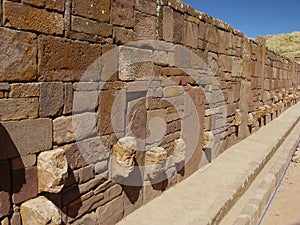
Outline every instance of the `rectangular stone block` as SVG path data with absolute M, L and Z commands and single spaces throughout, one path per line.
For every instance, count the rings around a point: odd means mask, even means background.
M 86 42 L 72 41 L 67 39 L 54 37 L 50 36 L 41 36 L 39 39 L 39 59 L 38 66 L 41 80 L 46 81 L 79 81 L 83 75 L 85 80 L 95 80 L 99 79 L 101 68 L 101 62 L 99 61 L 93 62 L 101 56 L 101 46 L 96 44 L 90 44 Z
M 73 103 L 73 95 L 74 95 L 73 91 L 73 87 L 72 83 L 64 83 L 64 101 L 63 114 L 68 114 L 72 113 Z
M 8 160 L 4 160 L 6 161 L 0 161 L 0 175 L 1 179 L 0 186 L 0 218 L 4 217 L 9 215 L 11 210 L 11 203 L 10 196 L 11 182 L 10 165 Z
M 2 122 L 0 125 L 0 141 L 1 145 L 0 160 L 5 159 L 11 158 L 15 158 L 32 154 L 42 151 L 51 149 L 52 145 L 52 123 L 50 119 L 31 119 L 27 120 L 10 122 Z
M 71 28 L 75 31 L 89 34 L 93 34 L 105 37 L 108 37 L 112 35 L 112 25 L 95 21 L 88 19 L 75 16 L 72 16 Z
M 38 117 L 38 99 L 36 98 L 11 98 L 9 99 L 0 99 L 0 120 L 4 121 L 9 120 L 16 120 L 21 119 L 34 118 Z
M 44 7 L 48 9 L 52 9 L 63 13 L 64 9 L 65 0 L 24 0 L 21 2 L 25 3 L 39 7 Z
M 155 40 L 156 36 L 156 17 L 143 13 L 136 11 L 135 13 L 135 17 L 134 32 L 135 40 Z
M 184 31 L 185 29 L 184 36 L 184 44 L 193 48 L 197 48 L 198 44 L 198 35 L 199 29 L 197 24 L 186 21 L 184 23 Z
M 12 199 L 14 204 L 18 204 L 30 199 L 31 199 L 37 196 L 37 170 L 35 166 L 18 170 L 13 170 L 12 174 L 13 186 L 13 194 Z
M 66 116 L 68 117 L 62 116 L 64 117 L 55 118 L 57 119 L 53 120 L 53 142 L 56 144 L 61 145 L 67 143 L 69 143 L 75 140 L 74 133 L 73 135 L 74 131 L 72 124 L 72 116 Z
M 163 28 L 162 29 L 163 35 L 163 39 L 166 41 L 173 41 L 173 32 L 174 34 L 173 25 L 174 21 L 173 16 L 173 10 L 169 7 L 163 7 L 163 18 L 162 23 Z
M 155 16 L 157 15 L 157 5 L 156 1 L 152 0 L 135 0 L 134 4 L 134 8 L 139 11 Z
M 112 24 L 126 27 L 133 27 L 134 23 L 134 8 L 133 10 L 134 4 L 134 0 L 112 0 L 111 13 L 112 11 L 111 18 L 111 22 Z
M 1 42 L 0 49 L 0 81 L 33 81 L 36 77 L 36 57 L 37 53 L 36 42 L 36 35 L 31 33 L 24 32 L 11 30 L 6 28 L 0 28 L 0 38 Z
M 40 86 L 39 110 L 39 115 L 42 117 L 59 116 L 62 114 L 63 108 L 64 99 L 63 84 L 62 82 L 42 82 Z
M 73 5 L 72 14 L 81 16 L 96 20 L 105 22 L 109 22 L 110 14 L 110 4 L 111 6 L 110 0 L 73 0 Z
M 18 83 L 16 84 L 12 84 L 10 88 L 9 97 L 16 98 L 36 97 L 40 96 L 39 95 L 39 84 L 37 83 L 27 83 L 21 84 L 23 83 Z
M 47 11 L 43 9 L 39 9 L 32 7 L 28 5 L 18 3 L 5 1 L 4 4 L 4 10 L 3 14 L 5 23 L 4 25 L 10 27 L 27 30 L 32 30 L 47 34 L 52 34 L 59 35 L 63 34 L 64 28 L 64 22 L 63 15 L 58 13 L 52 12 Z
M 114 27 L 113 35 L 114 41 L 117 44 L 122 45 L 120 44 L 125 44 L 129 42 L 133 41 L 133 30 L 120 27 Z
M 173 40 L 176 44 L 177 43 L 183 44 L 184 40 L 184 21 L 183 14 L 182 16 L 179 12 L 175 12 L 174 10 L 173 15 L 174 20 L 173 27 L 173 31 L 174 31 L 173 36 Z

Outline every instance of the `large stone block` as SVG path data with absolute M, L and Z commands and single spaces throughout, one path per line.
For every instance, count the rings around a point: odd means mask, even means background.
M 50 201 L 45 197 L 41 196 L 40 197 L 30 200 L 22 204 L 20 210 L 23 225 L 60 225 L 62 221 L 61 220 L 61 215 L 59 209 Z
M 54 34 L 59 35 L 63 34 L 64 28 L 64 22 L 63 15 L 53 12 L 49 12 L 45 10 L 32 7 L 28 5 L 12 2 L 4 1 L 4 11 L 3 13 L 5 25 L 10 27 L 27 30 L 32 30 L 47 34 Z
M 0 125 L 0 144 L 1 142 L 0 160 L 5 159 L 17 157 L 24 156 L 47 150 L 52 147 L 52 123 L 50 119 L 31 119 L 29 120 L 18 121 L 12 122 L 2 122 Z
M 109 22 L 110 14 L 110 0 L 73 0 L 73 4 L 72 5 L 73 7 L 72 12 L 73 14 L 85 17 L 96 20 L 105 22 Z
M 11 98 L 9 99 L 0 99 L 0 120 L 4 121 L 7 120 L 16 120 L 21 119 L 34 118 L 38 117 L 38 99 L 36 98 Z
M 0 49 L 0 81 L 33 81 L 36 77 L 36 54 L 37 56 L 36 39 L 35 41 L 36 36 L 35 34 L 17 31 L 12 30 L 4 28 L 0 28 L 0 38 L 1 42 Z
M 18 83 L 16 84 L 12 84 L 10 88 L 9 97 L 17 98 L 24 97 L 38 97 L 39 95 L 39 84 L 35 83 L 28 83 L 24 84 Z
M 54 37 L 50 36 L 40 36 L 39 39 L 39 61 L 38 63 L 39 73 L 41 76 L 41 80 L 48 81 L 79 81 L 84 74 L 85 79 L 90 80 L 95 80 L 99 79 L 101 68 L 101 62 L 93 64 L 93 62 L 101 56 L 101 46 L 96 44 L 90 44 L 86 42 L 72 41 L 67 39 Z
M 192 48 L 197 48 L 198 44 L 198 37 L 199 29 L 197 24 L 186 21 L 184 23 L 184 30 L 185 28 L 184 37 L 184 44 L 187 46 L 194 47 Z
M 132 0 L 112 0 L 111 12 L 111 23 L 113 24 L 122 26 L 127 27 L 133 27 L 134 21 L 134 8 L 133 10 L 134 1 Z
M 63 83 L 57 82 L 42 82 L 40 86 L 40 97 L 39 101 L 40 103 L 40 108 L 39 113 L 41 117 L 50 117 L 57 116 L 61 115 L 63 111 L 64 95 L 63 87 Z
M 0 161 L 0 175 L 1 179 L 0 186 L 0 218 L 4 217 L 9 215 L 11 211 L 11 203 L 10 196 L 11 182 L 10 165 L 8 160 L 4 161 Z
M 156 17 L 143 13 L 136 11 L 135 14 L 135 25 L 134 30 L 135 40 L 155 40 L 156 36 Z
M 60 145 L 62 144 L 71 142 L 75 140 L 73 133 L 74 133 L 73 127 L 72 124 L 72 116 L 64 117 L 65 116 L 57 118 L 53 122 L 53 142 L 56 144 Z
M 173 40 L 176 44 L 177 43 L 183 44 L 184 40 L 184 21 L 183 14 L 182 16 L 179 12 L 175 12 L 174 10 L 173 15 L 174 20 L 173 23 L 173 31 L 174 31 L 173 36 Z
M 25 0 L 22 2 L 39 7 L 44 7 L 48 9 L 52 9 L 63 13 L 64 9 L 65 0 Z
M 39 193 L 44 192 L 55 193 L 59 193 L 62 189 L 68 173 L 68 166 L 67 159 L 66 157 L 63 149 L 56 149 L 54 150 L 48 151 L 40 153 L 38 157 L 37 163 L 38 179 L 38 191 Z
M 157 15 L 157 5 L 156 1 L 150 0 L 135 0 L 134 5 L 134 7 L 135 9 L 148 14 L 155 16 Z
M 173 20 L 173 10 L 169 7 L 164 7 L 163 10 L 163 39 L 166 41 L 173 41 L 173 32 L 174 34 L 173 25 L 174 21 Z
M 18 204 L 25 201 L 33 198 L 37 196 L 37 173 L 35 165 L 34 167 L 30 167 L 17 170 L 13 170 L 12 174 L 13 194 L 12 199 L 14 204 Z

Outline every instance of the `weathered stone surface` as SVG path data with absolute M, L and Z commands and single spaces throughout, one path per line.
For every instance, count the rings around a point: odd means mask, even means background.
M 110 175 L 112 179 L 117 181 L 128 177 L 131 172 L 133 171 L 134 167 L 134 159 L 137 148 L 137 144 L 135 138 L 133 137 L 125 137 L 123 138 L 122 138 L 113 146 L 112 151 L 110 166 Z
M 235 125 L 237 126 L 241 124 L 242 123 L 242 119 L 241 110 L 240 109 L 236 109 L 235 118 Z
M 1 225 L 9 225 L 10 224 L 9 221 L 8 217 L 4 218 L 1 222 Z
M 23 168 L 25 168 L 34 166 L 36 162 L 36 155 L 26 155 L 28 156 L 24 156 L 17 158 L 13 158 L 11 161 L 11 165 L 13 170 L 25 169 Z
M 19 210 L 21 209 L 18 207 L 17 206 L 14 210 L 13 214 L 10 220 L 10 225 L 22 225 L 21 216 Z
M 52 146 L 52 123 L 50 119 L 37 119 L 31 120 L 18 121 L 12 122 L 2 122 L 0 125 L 0 142 L 3 148 L 0 153 L 0 160 L 2 159 L 13 158 L 32 154 L 50 149 Z
M 74 171 L 74 176 L 77 183 L 81 184 L 86 182 L 89 181 L 89 180 L 94 178 L 94 167 L 93 165 L 89 165 L 89 166 L 82 168 L 81 168 L 78 170 Z
M 150 14 L 154 16 L 158 15 L 157 14 L 157 5 L 156 1 L 150 0 L 135 0 L 134 3 L 134 7 L 135 9 L 145 13 Z
M 109 22 L 110 14 L 110 0 L 102 0 L 98 1 L 94 0 L 74 0 L 73 3 L 73 8 L 72 12 L 73 14 L 85 17 L 92 19 L 99 20 L 97 21 Z
M 38 117 L 38 99 L 36 98 L 12 98 L 10 99 L 0 99 L 0 120 L 4 121 L 7 120 L 12 120 L 23 119 L 34 118 Z
M 53 121 L 53 142 L 56 144 L 60 145 L 62 144 L 71 142 L 75 140 L 74 135 L 74 130 L 72 124 L 72 116 L 68 116 L 68 117 L 63 116 L 58 118 Z
M 254 113 L 248 113 L 248 117 L 247 124 L 249 126 L 251 126 L 255 125 L 255 118 L 253 114 Z
M 10 165 L 8 160 L 4 161 L 0 161 L 0 174 L 1 178 L 0 187 L 0 218 L 4 217 L 9 215 L 11 211 L 11 205 L 10 194 L 11 184 Z
M 95 112 L 98 105 L 98 91 L 75 91 L 74 93 L 73 112 L 82 112 L 93 111 Z
M 163 93 L 164 97 L 174 97 L 179 95 L 181 91 L 181 90 L 180 86 L 168 86 L 164 88 Z
M 4 2 L 4 11 L 3 13 L 4 17 L 5 25 L 15 28 L 27 30 L 32 30 L 47 34 L 56 34 L 60 35 L 63 34 L 64 24 L 63 15 L 53 12 L 49 12 L 45 10 L 41 9 L 34 8 L 27 5 L 18 3 L 10 2 Z
M 25 168 L 18 170 L 13 170 L 12 175 L 13 195 L 12 197 L 13 203 L 18 204 L 25 201 L 33 198 L 37 196 L 37 174 L 36 167 L 34 166 L 23 169 Z
M 79 32 L 90 34 L 93 34 L 105 37 L 108 37 L 112 35 L 112 26 L 106 23 L 99 22 L 75 16 L 72 16 L 72 30 Z
M 174 17 L 173 26 L 173 32 L 174 30 L 173 37 L 173 42 L 183 44 L 184 40 L 184 20 L 183 15 L 178 12 L 174 11 L 173 12 L 173 19 Z
M 173 41 L 173 32 L 174 34 L 173 25 L 174 21 L 173 20 L 173 10 L 169 7 L 163 7 L 163 39 L 166 41 Z
M 215 144 L 215 140 L 214 135 L 212 132 L 204 132 L 204 136 L 203 147 L 205 149 L 209 149 L 213 148 L 214 144 Z
M 62 12 L 64 11 L 64 6 L 65 0 L 24 0 L 23 2 L 28 4 L 40 7 L 46 7 L 44 8 L 56 10 Z
M 88 165 L 86 161 L 82 155 L 76 143 L 74 144 L 65 145 L 64 148 L 63 146 L 65 153 L 66 157 L 71 170 L 72 170 Z
M 68 165 L 66 157 L 63 149 L 56 149 L 54 150 L 48 151 L 40 153 L 38 157 L 37 163 L 38 179 L 38 192 L 40 193 L 42 192 L 59 193 L 62 189 L 68 173 Z
M 165 171 L 166 173 L 166 167 L 167 153 L 165 149 L 161 147 L 154 147 L 147 151 L 145 155 L 145 180 L 153 180 L 160 177 Z
M 39 84 L 35 83 L 27 83 L 23 84 L 19 83 L 17 84 L 12 84 L 10 88 L 9 97 L 15 98 L 38 97 L 39 95 Z
M 98 208 L 96 213 L 98 218 L 99 224 L 108 225 L 113 225 L 120 221 L 123 216 L 124 208 L 123 204 L 123 200 L 122 196 L 116 198 L 110 202 Z
M 152 16 L 142 13 L 136 11 L 135 14 L 135 21 L 134 34 L 135 40 L 155 40 L 156 36 L 156 17 Z
M 40 98 L 39 102 L 40 104 L 40 108 L 39 113 L 41 117 L 48 117 L 57 116 L 61 115 L 63 110 L 64 96 L 63 87 L 63 83 L 57 82 L 42 82 L 40 86 Z
M 37 53 L 36 42 L 36 35 L 31 33 L 16 31 L 4 28 L 0 28 L 0 37 L 1 41 L 0 52 L 0 81 L 33 81 L 36 77 L 36 57 Z
M 133 30 L 129 29 L 127 29 L 120 27 L 114 27 L 113 38 L 114 36 L 114 42 L 117 44 L 122 45 L 120 44 L 125 44 L 130 42 L 133 41 Z
M 122 26 L 127 27 L 133 27 L 134 21 L 134 11 L 133 7 L 134 1 L 132 0 L 112 0 L 111 12 L 113 12 L 111 15 L 111 23 L 113 24 Z
M 73 115 L 73 119 L 72 122 L 74 130 L 74 136 L 77 141 L 89 138 L 90 137 L 96 135 L 97 131 L 96 132 L 97 120 L 97 114 L 95 113 L 91 113 L 87 112 L 89 113 L 85 113 Z
M 185 160 L 186 146 L 186 145 L 183 139 L 178 139 L 174 141 L 174 162 L 176 163 L 180 163 L 184 161 Z
M 22 204 L 20 210 L 22 220 L 22 224 L 27 225 L 60 225 L 61 223 L 61 217 L 59 209 L 50 201 L 45 197 L 41 196 L 40 197 L 30 200 Z
M 101 46 L 96 44 L 90 44 L 86 42 L 72 41 L 67 39 L 41 35 L 39 38 L 39 61 L 38 63 L 39 73 L 41 76 L 41 80 L 48 81 L 79 81 L 84 74 L 84 79 L 91 80 L 95 80 L 99 79 L 99 71 L 101 71 L 101 63 L 95 63 L 91 68 L 91 64 L 101 55 Z
M 185 20 L 184 26 L 185 30 L 184 35 L 184 44 L 193 48 L 197 48 L 198 44 L 198 35 L 199 29 L 197 24 L 186 21 Z
M 99 224 L 96 213 L 93 212 L 93 213 L 88 214 L 83 216 L 83 217 L 78 220 L 77 220 L 72 224 L 75 225 L 92 225 Z
M 72 113 L 73 103 L 73 98 L 74 94 L 73 91 L 73 87 L 72 83 L 64 83 L 64 103 L 63 114 L 68 114 Z
M 10 84 L 6 82 L 4 83 L 0 83 L 0 91 L 9 91 L 10 89 Z

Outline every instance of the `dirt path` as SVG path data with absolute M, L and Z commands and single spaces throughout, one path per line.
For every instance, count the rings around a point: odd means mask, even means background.
M 300 225 L 300 163 L 291 163 L 291 165 L 287 172 L 287 173 L 280 187 L 278 192 L 275 197 L 267 213 L 262 222 L 261 225 Z

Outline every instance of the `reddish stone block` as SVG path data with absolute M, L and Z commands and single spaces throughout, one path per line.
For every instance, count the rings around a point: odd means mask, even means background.
M 174 19 L 173 28 L 173 40 L 176 44 L 177 43 L 183 44 L 184 40 L 184 19 L 182 14 L 174 11 L 173 14 Z
M 65 0 L 24 0 L 21 2 L 32 5 L 39 7 L 44 7 L 48 9 L 52 9 L 63 13 L 64 9 Z
M 127 27 L 133 27 L 134 23 L 134 10 L 133 8 L 134 4 L 134 0 L 112 0 L 112 6 L 111 13 L 112 11 L 111 18 L 111 23 L 113 24 L 122 26 Z
M 4 22 L 5 26 L 21 29 L 28 30 L 32 30 L 47 34 L 54 34 L 59 35 L 63 34 L 64 28 L 64 22 L 63 15 L 53 12 L 49 12 L 43 9 L 39 9 L 26 5 L 18 3 L 10 2 L 6 1 L 4 4 L 4 13 L 3 11 L 4 18 Z
M 135 0 L 134 4 L 134 8 L 139 11 L 155 16 L 157 15 L 157 4 L 155 0 Z
M 186 21 L 184 23 L 184 30 L 185 28 L 184 37 L 184 44 L 193 48 L 197 48 L 198 44 L 198 37 L 199 29 L 197 24 Z
M 147 14 L 136 11 L 135 14 L 135 23 L 134 32 L 135 40 L 155 40 L 156 38 L 156 17 L 148 15 Z
M 13 190 L 13 195 L 12 197 L 13 203 L 18 204 L 30 199 L 31 199 L 37 196 L 37 172 L 36 167 L 31 167 L 19 170 L 15 170 L 12 172 Z
M 114 40 L 114 44 L 115 43 L 119 45 L 125 44 L 129 42 L 133 41 L 133 30 L 120 27 L 114 27 L 113 36 Z
M 104 22 L 109 22 L 110 16 L 110 0 L 73 0 L 73 5 L 72 14 L 77 15 Z

